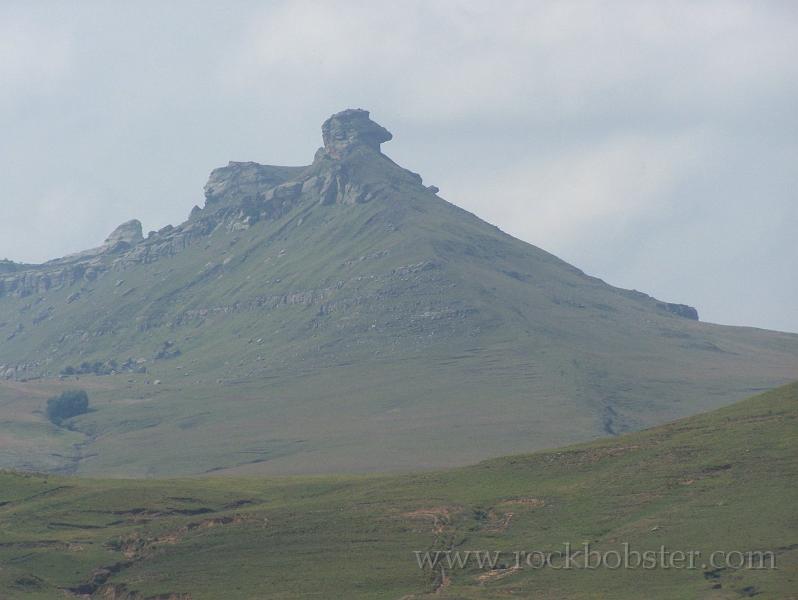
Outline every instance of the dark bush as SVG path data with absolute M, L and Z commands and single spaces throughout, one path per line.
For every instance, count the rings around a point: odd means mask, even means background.
M 63 369 L 60 374 L 63 376 L 80 375 L 108 375 L 116 373 L 119 367 L 116 360 L 112 359 L 105 362 L 98 360 L 92 362 L 84 361 L 78 367 L 68 366 Z
M 62 393 L 58 396 L 48 400 L 46 408 L 46 416 L 54 424 L 59 425 L 65 420 L 78 415 L 88 412 L 89 399 L 85 390 L 70 390 Z

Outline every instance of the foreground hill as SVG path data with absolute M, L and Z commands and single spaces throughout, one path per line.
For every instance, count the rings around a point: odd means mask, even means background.
M 0 431 L 5 466 L 100 475 L 166 476 L 226 469 L 241 473 L 311 473 L 455 466 L 503 454 L 534 450 L 636 429 L 723 405 L 798 377 L 798 335 L 701 323 L 695 309 L 609 286 L 540 249 L 516 239 L 440 198 L 419 176 L 396 165 L 379 148 L 392 136 L 361 111 L 351 110 L 332 116 L 323 126 L 324 144 L 309 167 L 278 167 L 236 162 L 211 173 L 204 206 L 195 208 L 185 223 L 143 236 L 139 222 L 124 223 L 101 247 L 41 265 L 0 264 L 0 375 L 11 383 L 0 388 Z M 46 395 L 59 385 L 89 388 L 95 411 L 54 429 L 39 413 Z
M 719 410 L 645 431 L 538 454 L 497 459 L 462 469 L 401 476 L 288 478 L 268 479 L 96 480 L 40 475 L 0 473 L 0 598 L 59 598 L 62 591 L 91 598 L 201 600 L 343 598 L 354 599 L 489 598 L 647 599 L 700 598 L 795 598 L 798 580 L 798 446 L 798 383 Z M 567 542 L 579 548 L 585 541 L 602 554 L 628 545 L 632 551 L 700 552 L 691 568 L 668 568 L 596 569 L 514 568 L 514 551 L 560 552 Z M 438 551 L 500 551 L 496 566 L 480 568 L 473 559 L 463 568 L 418 566 L 414 551 Z M 756 562 L 739 567 L 740 556 L 752 556 Z M 758 568 L 760 555 L 777 569 Z

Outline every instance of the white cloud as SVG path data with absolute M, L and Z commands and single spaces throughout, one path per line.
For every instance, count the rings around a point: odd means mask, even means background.
M 72 67 L 72 40 L 67 30 L 62 27 L 42 24 L 28 18 L 21 18 L 0 12 L 0 99 L 13 99 L 19 94 L 41 93 L 53 91 L 68 75 Z
M 405 2 L 401 3 L 351 2 L 324 3 L 304 0 L 280 3 L 258 14 L 230 49 L 219 74 L 240 93 L 295 94 L 298 102 L 343 90 L 371 99 L 421 120 L 461 119 L 484 115 L 487 109 L 503 113 L 503 117 L 542 121 L 634 110 L 650 113 L 732 109 L 749 97 L 797 84 L 785 74 L 798 75 L 798 22 L 782 14 L 791 10 L 757 10 L 755 5 L 743 2 L 673 3 L 649 2 L 503 2 L 500 10 L 483 2 Z
M 568 251 L 581 244 L 596 230 L 618 232 L 644 218 L 656 217 L 669 212 L 675 188 L 708 160 L 709 145 L 703 134 L 668 134 L 655 137 L 636 134 L 621 134 L 594 144 L 568 147 L 550 155 L 522 157 L 487 180 L 482 173 L 464 174 L 444 185 L 447 195 L 491 221 L 508 224 L 509 232 L 547 248 Z

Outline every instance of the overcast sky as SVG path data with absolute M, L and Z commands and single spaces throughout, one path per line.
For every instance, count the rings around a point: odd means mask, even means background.
M 382 150 L 441 189 L 441 195 L 518 237 L 542 247 L 614 285 L 643 290 L 663 300 L 694 304 L 706 321 L 798 331 L 798 2 L 621 2 L 408 2 L 51 2 L 3 1 L 0 7 L 0 256 L 19 261 L 41 261 L 99 244 L 118 223 L 138 217 L 148 230 L 180 222 L 203 200 L 202 188 L 211 169 L 235 159 L 274 164 L 308 164 L 320 142 L 320 124 L 332 113 L 348 107 L 365 108 L 396 137 Z

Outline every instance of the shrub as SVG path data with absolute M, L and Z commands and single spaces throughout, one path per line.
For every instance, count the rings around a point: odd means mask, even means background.
M 59 425 L 65 420 L 78 415 L 88 412 L 89 399 L 85 390 L 70 390 L 48 400 L 46 408 L 46 416 L 54 424 Z

